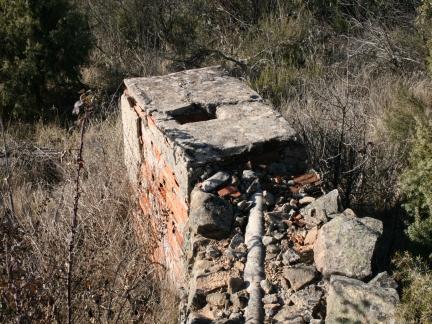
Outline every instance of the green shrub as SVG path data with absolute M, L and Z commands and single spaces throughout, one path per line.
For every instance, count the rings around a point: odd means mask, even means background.
M 46 116 L 51 106 L 65 104 L 66 95 L 77 89 L 79 85 L 79 66 L 85 62 L 91 43 L 87 24 L 83 16 L 76 11 L 68 0 L 27 1 L 23 0 L 12 1 L 0 0 L 0 38 L 2 43 L 0 47 L 0 113 L 8 118 L 31 119 Z
M 406 253 L 397 255 L 394 261 L 397 270 L 396 273 L 396 278 L 401 282 L 403 287 L 401 301 L 397 311 L 397 322 L 402 323 L 419 323 L 424 324 L 432 322 L 432 271 L 425 261 L 418 257 L 414 257 L 406 252 Z
M 427 120 L 422 120 L 416 117 L 416 131 L 410 156 L 410 165 L 401 176 L 400 186 L 406 201 L 403 205 L 410 217 L 410 224 L 407 231 L 411 240 L 425 249 L 427 253 L 432 253 L 432 157 L 432 124 Z

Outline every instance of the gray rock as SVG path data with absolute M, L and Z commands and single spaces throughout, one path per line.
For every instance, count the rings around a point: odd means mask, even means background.
M 282 257 L 282 261 L 284 265 L 289 265 L 294 264 L 300 260 L 300 256 L 293 250 L 294 249 L 288 248 L 288 250 L 283 253 Z
M 266 294 L 270 294 L 273 290 L 274 288 L 273 286 L 268 279 L 265 279 L 260 282 L 261 289 L 262 288 Z
M 266 246 L 267 246 L 275 242 L 276 240 L 271 236 L 263 236 L 262 241 L 263 245 Z
M 296 306 L 304 311 L 311 316 L 317 309 L 320 304 L 322 298 L 324 294 L 322 290 L 317 288 L 315 285 L 309 285 L 303 289 L 298 291 L 294 293 L 289 297 L 291 302 Z
M 230 298 L 231 302 L 232 303 L 234 308 L 240 309 L 244 309 L 247 305 L 249 300 L 249 296 L 246 290 L 242 290 L 236 293 L 232 294 L 231 294 Z
M 311 203 L 304 208 L 303 207 L 300 211 L 302 215 L 309 215 L 312 210 L 324 210 L 328 216 L 330 215 L 339 213 L 341 209 L 340 207 L 341 205 L 339 193 L 337 189 L 336 189 L 322 196 Z
M 374 277 L 370 282 L 369 280 L 369 284 L 372 285 L 383 288 L 388 288 L 397 289 L 398 285 L 394 278 L 392 277 L 385 271 L 385 272 L 380 273 Z
M 317 239 L 314 246 L 314 260 L 317 268 L 323 275 L 327 277 L 333 274 L 339 274 L 360 279 L 366 278 L 372 274 L 372 260 L 377 240 L 382 233 L 383 229 L 381 221 L 371 218 L 353 218 L 342 216 L 338 216 L 326 224 L 319 230 Z
M 327 313 L 326 322 L 331 323 L 396 323 L 394 318 L 396 306 L 399 300 L 396 290 L 391 288 L 382 288 L 354 279 L 336 275 L 331 277 L 329 291 L 327 299 Z
M 314 281 L 317 276 L 317 272 L 315 268 L 315 267 L 301 264 L 291 267 L 285 267 L 283 271 L 283 276 L 289 281 L 291 286 L 294 290 L 298 290 L 309 284 Z
M 229 247 L 232 249 L 236 249 L 240 244 L 244 243 L 244 236 L 238 233 L 234 235 L 230 242 Z
M 265 316 L 269 317 L 273 317 L 277 312 L 281 305 L 279 303 L 275 303 L 273 304 L 264 304 L 264 306 Z
M 263 195 L 266 205 L 270 206 L 274 206 L 276 201 L 274 195 L 266 190 L 264 190 L 263 193 Z
M 298 307 L 290 305 L 286 305 L 273 317 L 274 323 L 281 324 L 289 323 L 292 324 L 303 324 L 307 322 L 303 319 L 303 310 L 298 308 Z
M 190 213 L 189 222 L 190 220 L 190 226 L 193 232 L 200 234 L 205 237 L 215 239 L 222 239 L 228 236 L 231 230 L 233 218 L 233 211 L 231 205 L 223 199 L 215 195 L 204 192 L 198 189 L 194 189 L 191 194 Z
M 277 294 L 267 294 L 269 295 L 264 295 L 266 296 L 262 298 L 262 302 L 265 304 L 276 304 L 278 302 L 278 298 Z
M 275 254 L 279 252 L 280 251 L 280 247 L 278 247 L 278 246 L 274 244 L 269 244 L 271 245 L 268 245 L 266 250 L 268 253 Z
M 215 190 L 225 184 L 230 180 L 230 174 L 220 171 L 215 174 L 203 182 L 201 188 L 204 192 L 210 192 Z
M 226 294 L 225 293 L 221 293 L 215 292 L 217 293 L 212 293 L 207 295 L 206 298 L 207 303 L 218 308 L 222 308 L 224 307 L 227 300 Z

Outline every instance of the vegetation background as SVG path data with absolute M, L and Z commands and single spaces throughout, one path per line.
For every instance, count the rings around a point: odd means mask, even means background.
M 328 188 L 338 188 L 342 194 L 345 206 L 381 218 L 394 229 L 392 271 L 401 284 L 402 301 L 398 315 L 401 322 L 432 323 L 432 124 L 431 120 L 432 104 L 432 2 L 428 0 L 87 0 L 0 0 L 0 104 L 2 148 L 0 152 L 1 194 L 1 272 L 0 321 L 5 322 L 64 322 L 71 306 L 74 321 L 167 323 L 176 321 L 176 297 L 155 274 L 158 266 L 151 263 L 146 254 L 149 244 L 135 239 L 129 220 L 134 210 L 134 198 L 127 185 L 122 163 L 121 131 L 116 107 L 124 77 L 154 75 L 220 63 L 233 75 L 243 78 L 278 109 L 296 129 L 307 146 L 310 164 L 323 175 Z M 74 122 L 71 111 L 81 89 L 92 89 L 93 113 L 88 122 L 84 145 L 84 161 L 74 249 L 75 259 L 72 304 L 68 305 L 66 287 L 73 207 L 77 148 L 80 143 L 79 122 Z

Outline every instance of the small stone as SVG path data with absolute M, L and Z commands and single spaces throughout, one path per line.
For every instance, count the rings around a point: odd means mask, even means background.
M 262 288 L 266 294 L 270 294 L 273 290 L 273 286 L 268 279 L 265 279 L 260 282 L 261 289 Z
M 266 205 L 270 206 L 274 206 L 275 204 L 275 199 L 274 195 L 266 190 L 264 190 L 263 193 L 263 195 Z
M 235 261 L 234 264 L 234 268 L 242 272 L 243 270 L 244 272 L 245 264 L 243 262 L 239 261 Z
M 251 181 L 257 178 L 257 176 L 255 172 L 251 170 L 243 170 L 242 177 L 243 180 Z
M 278 302 L 278 298 L 277 294 L 270 294 L 266 295 L 263 299 L 262 297 L 262 302 L 265 304 L 276 304 Z
M 290 282 L 292 288 L 297 291 L 298 290 L 311 283 L 315 279 L 317 275 L 317 271 L 313 266 L 301 265 L 296 266 L 287 268 L 284 268 L 283 272 L 283 276 Z
M 216 248 L 210 245 L 206 247 L 206 259 L 215 259 L 221 256 L 221 252 Z
M 252 207 L 253 203 L 254 202 L 250 201 L 249 201 L 244 200 L 240 201 L 237 205 L 238 208 L 243 211 L 246 211 Z
M 280 251 L 280 247 L 278 247 L 278 246 L 274 244 L 269 244 L 271 245 L 268 245 L 266 250 L 268 253 L 275 254 L 279 252 Z
M 215 190 L 225 184 L 230 180 L 230 175 L 229 173 L 220 171 L 215 174 L 211 177 L 204 181 L 201 185 L 201 189 L 205 192 L 210 192 Z
M 388 288 L 397 289 L 398 285 L 394 278 L 389 275 L 387 271 L 380 273 L 373 278 L 373 279 L 369 281 L 369 284 L 375 286 L 383 288 Z
M 229 246 L 231 249 L 235 249 L 242 243 L 244 243 L 244 237 L 240 234 L 238 233 L 234 235 L 230 242 Z
M 276 303 L 272 304 L 264 304 L 265 315 L 268 317 L 272 317 L 276 314 L 278 309 L 280 308 L 280 304 Z
M 231 183 L 233 186 L 237 186 L 239 183 L 239 177 L 237 175 L 233 175 L 231 178 Z
M 211 305 L 219 308 L 223 308 L 227 299 L 225 293 L 212 293 L 208 295 L 207 294 L 206 301 Z
M 279 232 L 275 232 L 273 235 L 274 238 L 278 241 L 282 240 L 285 236 L 285 233 Z
M 309 204 L 315 201 L 316 199 L 312 197 L 308 196 L 306 196 L 302 198 L 299 201 L 300 205 L 304 205 Z
M 245 288 L 244 286 L 245 284 L 243 279 L 239 277 L 232 277 L 229 279 L 228 286 L 228 293 L 232 294 L 244 289 Z
M 239 322 L 240 323 L 244 322 L 243 321 L 243 315 L 241 313 L 237 312 L 233 312 L 229 317 L 230 320 L 234 320 Z
M 240 226 L 243 226 L 247 224 L 247 217 L 244 217 L 238 216 L 235 218 L 235 222 Z
M 276 258 L 277 256 L 277 254 L 271 253 L 266 253 L 265 260 L 268 261 Z
M 283 253 L 282 257 L 282 261 L 284 265 L 290 265 L 295 263 L 299 261 L 300 260 L 300 256 L 292 249 L 290 248 L 289 247 L 287 251 Z
M 267 246 L 275 242 L 275 239 L 271 236 L 263 236 L 262 241 L 263 245 L 266 246 Z
M 294 186 L 296 184 L 294 180 L 288 180 L 287 183 L 288 186 Z
M 230 299 L 232 303 L 234 308 L 243 309 L 247 306 L 249 298 L 249 296 L 246 290 L 242 290 L 236 293 L 232 294 L 231 293 Z

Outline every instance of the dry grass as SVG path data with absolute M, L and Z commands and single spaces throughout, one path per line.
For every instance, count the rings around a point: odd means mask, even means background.
M 76 250 L 76 264 L 73 274 L 73 310 L 75 322 L 121 323 L 126 322 L 157 323 L 174 323 L 176 319 L 176 296 L 160 278 L 148 257 L 146 237 L 137 239 L 131 226 L 130 218 L 135 209 L 135 196 L 129 187 L 123 163 L 121 124 L 115 115 L 104 121 L 93 120 L 86 133 L 84 152 L 85 167 L 82 178 L 82 190 L 79 208 L 79 220 Z M 57 126 L 37 124 L 33 126 L 10 127 L 12 134 L 8 134 L 8 143 L 13 153 L 11 157 L 12 185 L 16 217 L 7 212 L 6 189 L 2 183 L 1 219 L 2 223 L 1 275 L 0 280 L 3 288 L 1 296 L 0 321 L 5 322 L 18 320 L 22 322 L 64 322 L 66 314 L 66 284 L 67 252 L 74 192 L 75 156 L 78 141 L 77 130 L 68 131 Z

